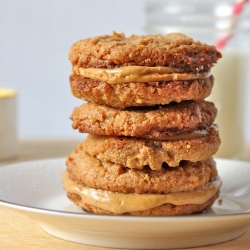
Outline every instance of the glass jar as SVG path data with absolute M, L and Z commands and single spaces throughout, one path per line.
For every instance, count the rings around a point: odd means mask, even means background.
M 193 0 L 185 1 L 187 0 L 148 0 L 146 4 L 146 31 L 149 35 L 158 33 L 165 34 L 172 32 L 181 32 L 195 39 L 208 44 L 215 45 L 220 41 L 226 41 L 223 47 L 218 47 L 223 56 L 213 68 L 212 71 L 215 78 L 215 81 L 212 93 L 207 99 L 214 102 L 218 110 L 218 115 L 215 122 L 219 125 L 219 130 L 222 142 L 219 150 L 216 156 L 226 158 L 240 158 L 242 151 L 245 146 L 247 139 L 246 128 L 246 124 L 250 122 L 250 105 L 250 8 L 250 4 L 245 4 L 239 15 L 231 15 L 235 1 L 227 0 L 211 0 L 207 1 Z

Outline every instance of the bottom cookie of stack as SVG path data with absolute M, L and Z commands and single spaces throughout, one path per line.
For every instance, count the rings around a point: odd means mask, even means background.
M 201 212 L 206 208 L 212 205 L 218 197 L 221 184 L 221 181 L 218 175 L 215 162 L 212 158 L 202 161 L 195 162 L 185 161 L 181 161 L 178 167 L 170 167 L 164 162 L 160 171 L 151 170 L 147 165 L 142 169 L 132 169 L 120 164 L 116 164 L 111 162 L 102 161 L 94 157 L 87 154 L 82 150 L 78 148 L 68 158 L 66 162 L 67 168 L 62 177 L 65 189 L 68 197 L 75 205 L 80 206 L 87 211 L 99 214 L 126 214 L 146 216 L 184 215 Z

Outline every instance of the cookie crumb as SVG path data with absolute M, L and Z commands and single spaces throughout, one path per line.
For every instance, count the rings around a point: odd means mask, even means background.
M 219 199 L 218 202 L 219 205 L 223 205 L 223 199 Z

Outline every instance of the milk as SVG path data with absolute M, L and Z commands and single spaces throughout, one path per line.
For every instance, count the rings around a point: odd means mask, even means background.
M 245 133 L 244 129 L 246 113 L 246 97 L 250 98 L 250 96 L 247 92 L 247 82 L 249 82 L 250 76 L 250 53 L 245 51 L 226 51 L 222 52 L 223 58 L 219 60 L 218 64 L 215 65 L 212 71 L 215 78 L 215 82 L 212 93 L 208 100 L 213 101 L 218 109 L 218 117 L 216 118 L 216 122 L 219 126 L 219 130 L 222 143 L 220 149 L 216 155 L 217 157 L 232 158 L 238 158 L 245 144 Z

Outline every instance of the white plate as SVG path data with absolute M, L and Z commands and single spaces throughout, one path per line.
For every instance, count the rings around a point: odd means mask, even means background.
M 43 229 L 50 234 L 63 239 L 85 244 L 98 246 L 120 248 L 147 249 L 158 249 L 192 247 L 201 246 L 227 241 L 235 238 L 243 234 L 247 229 L 250 224 L 250 163 L 230 160 L 217 159 L 218 170 L 223 182 L 220 199 L 223 199 L 222 206 L 217 202 L 204 213 L 188 216 L 166 217 L 111 216 L 88 214 L 79 208 L 74 206 L 67 198 L 62 186 L 61 178 L 61 174 L 65 169 L 65 159 L 52 159 L 46 160 L 18 163 L 3 167 L 0 167 L 0 205 L 6 206 L 17 210 L 29 217 L 39 222 Z

